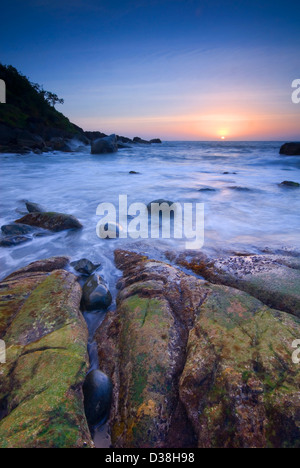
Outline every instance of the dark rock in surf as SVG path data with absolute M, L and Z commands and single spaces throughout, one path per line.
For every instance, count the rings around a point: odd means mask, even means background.
M 34 232 L 35 230 L 32 226 L 13 224 L 9 224 L 11 225 L 5 225 L 1 227 L 1 230 L 4 235 L 9 236 L 20 236 L 30 234 Z
M 116 135 L 110 135 L 110 136 L 98 139 L 92 142 L 91 150 L 91 154 L 103 154 L 114 153 L 118 151 L 118 148 L 117 139 Z
M 162 199 L 158 199 L 156 200 L 155 200 L 149 203 L 147 206 L 148 211 L 151 212 L 152 206 L 150 205 L 154 204 L 158 204 L 160 205 L 164 204 L 168 204 L 169 208 L 170 207 L 174 204 L 174 202 L 167 200 Z
M 81 260 L 74 262 L 70 263 L 73 268 L 84 276 L 88 276 L 92 275 L 92 273 L 100 267 L 100 264 L 96 265 L 95 265 L 90 261 L 87 259 L 81 259 Z
M 79 221 L 73 216 L 60 213 L 50 212 L 44 213 L 31 213 L 16 221 L 15 222 L 19 224 L 24 224 L 37 227 L 51 231 L 55 232 L 59 232 L 64 230 L 75 229 L 80 229 L 83 227 Z
M 29 213 L 43 213 L 46 211 L 38 204 L 30 202 L 26 202 L 26 207 Z
M 83 306 L 87 311 L 91 311 L 101 309 L 107 309 L 111 305 L 112 301 L 112 297 L 110 292 L 105 282 L 101 276 L 94 274 L 87 280 L 83 287 L 83 296 L 82 300 Z
M 83 386 L 85 414 L 88 422 L 91 427 L 105 423 L 109 416 L 112 398 L 112 385 L 111 381 L 104 373 L 99 370 L 94 370 L 88 374 Z
M 294 142 L 292 143 L 287 143 L 283 145 L 282 146 L 280 149 L 280 154 L 284 155 L 293 156 L 299 156 L 300 154 L 300 142 Z
M 28 236 L 6 236 L 8 237 L 1 238 L 0 241 L 0 247 L 12 247 L 17 246 L 23 244 L 32 240 L 32 238 Z
M 299 188 L 300 186 L 300 184 L 295 182 L 289 181 L 285 181 L 281 183 L 280 186 L 284 187 L 293 188 Z
M 149 145 L 151 144 L 150 141 L 144 140 L 139 137 L 135 137 L 133 140 L 134 143 L 139 144 L 145 144 Z
M 150 140 L 150 143 L 153 144 L 160 144 L 163 142 L 161 140 L 157 138 L 158 139 L 154 139 Z

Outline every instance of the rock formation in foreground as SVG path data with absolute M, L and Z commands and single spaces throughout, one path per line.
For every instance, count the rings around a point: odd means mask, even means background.
M 87 352 L 88 331 L 80 310 L 81 290 L 76 277 L 65 270 L 68 263 L 68 258 L 54 258 L 34 263 L 16 272 L 1 282 L 0 287 L 0 339 L 5 341 L 7 351 L 6 364 L 0 364 L 0 448 L 81 448 L 93 446 L 84 411 L 82 387 L 89 364 Z
M 110 375 L 114 384 L 114 399 L 111 417 L 112 440 L 115 447 L 135 448 L 174 447 L 230 447 L 237 448 L 260 447 L 300 447 L 300 391 L 300 368 L 292 363 L 293 341 L 300 337 L 300 320 L 293 315 L 271 308 L 247 293 L 231 287 L 213 284 L 184 273 L 175 267 L 128 252 L 116 251 L 116 264 L 123 272 L 123 278 L 120 282 L 117 312 L 108 314 L 97 334 L 97 338 L 101 370 Z M 291 295 L 289 309 L 294 299 L 292 286 Z

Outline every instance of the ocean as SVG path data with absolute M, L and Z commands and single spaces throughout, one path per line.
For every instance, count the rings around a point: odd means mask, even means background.
M 105 278 L 113 287 L 117 273 L 113 263 L 113 253 L 116 248 L 131 249 L 156 258 L 163 256 L 163 251 L 185 249 L 185 243 L 177 239 L 127 239 L 103 240 L 96 235 L 96 227 L 99 220 L 96 211 L 99 203 L 113 203 L 117 208 L 120 195 L 127 195 L 129 204 L 136 202 L 147 204 L 156 199 L 163 199 L 181 203 L 204 203 L 205 221 L 204 229 L 205 237 L 203 251 L 243 251 L 258 252 L 265 249 L 300 249 L 299 227 L 300 223 L 299 197 L 300 189 L 283 187 L 278 184 L 286 180 L 300 183 L 300 157 L 279 156 L 280 142 L 165 142 L 161 144 L 141 145 L 119 150 L 116 154 L 90 156 L 88 146 L 75 153 L 51 153 L 40 155 L 0 155 L 1 179 L 0 226 L 13 222 L 26 212 L 24 201 L 28 200 L 39 204 L 51 211 L 72 214 L 80 220 L 84 227 L 82 231 L 57 233 L 49 237 L 36 238 L 30 242 L 16 247 L 0 249 L 1 279 L 17 269 L 39 259 L 68 254 L 74 261 L 84 257 L 102 265 Z M 131 170 L 139 174 L 130 174 Z

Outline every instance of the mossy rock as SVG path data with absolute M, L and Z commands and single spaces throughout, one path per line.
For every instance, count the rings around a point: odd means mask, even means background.
M 175 447 L 179 448 L 181 440 L 193 447 L 196 439 L 199 447 L 299 447 L 300 404 L 299 394 L 300 370 L 292 361 L 292 342 L 300 337 L 300 319 L 290 314 L 270 308 L 257 299 L 246 293 L 230 287 L 218 286 L 184 273 L 175 267 L 128 252 L 115 251 L 116 265 L 123 271 L 123 278 L 119 284 L 117 313 L 111 313 L 97 334 L 100 360 L 113 358 L 115 365 L 101 363 L 101 368 L 108 373 L 114 383 L 114 394 L 111 418 L 112 438 L 114 446 L 128 448 Z M 191 436 L 187 443 L 185 437 L 189 432 Z
M 87 328 L 80 311 L 81 289 L 75 276 L 63 270 L 56 270 L 55 267 L 66 263 L 66 258 L 57 258 L 38 262 L 15 273 L 1 283 L 0 288 L 0 338 L 5 341 L 7 354 L 6 364 L 0 365 L 1 374 L 0 391 L 0 407 L 2 411 L 0 425 L 0 448 L 72 448 L 93 446 L 84 413 L 82 387 L 88 367 L 87 345 L 88 335 Z
M 300 369 L 292 361 L 292 343 L 300 334 L 300 320 L 288 314 L 270 309 L 257 300 L 245 293 L 233 289 L 220 286 L 211 286 L 211 290 L 205 301 L 199 309 L 195 325 L 189 336 L 187 360 L 180 382 L 180 397 L 186 407 L 189 417 L 198 436 L 199 448 L 224 447 L 235 448 L 300 447 L 299 395 Z

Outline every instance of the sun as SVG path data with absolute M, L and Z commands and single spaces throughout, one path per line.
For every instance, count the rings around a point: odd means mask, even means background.
M 225 136 L 221 136 L 221 140 L 225 140 Z

